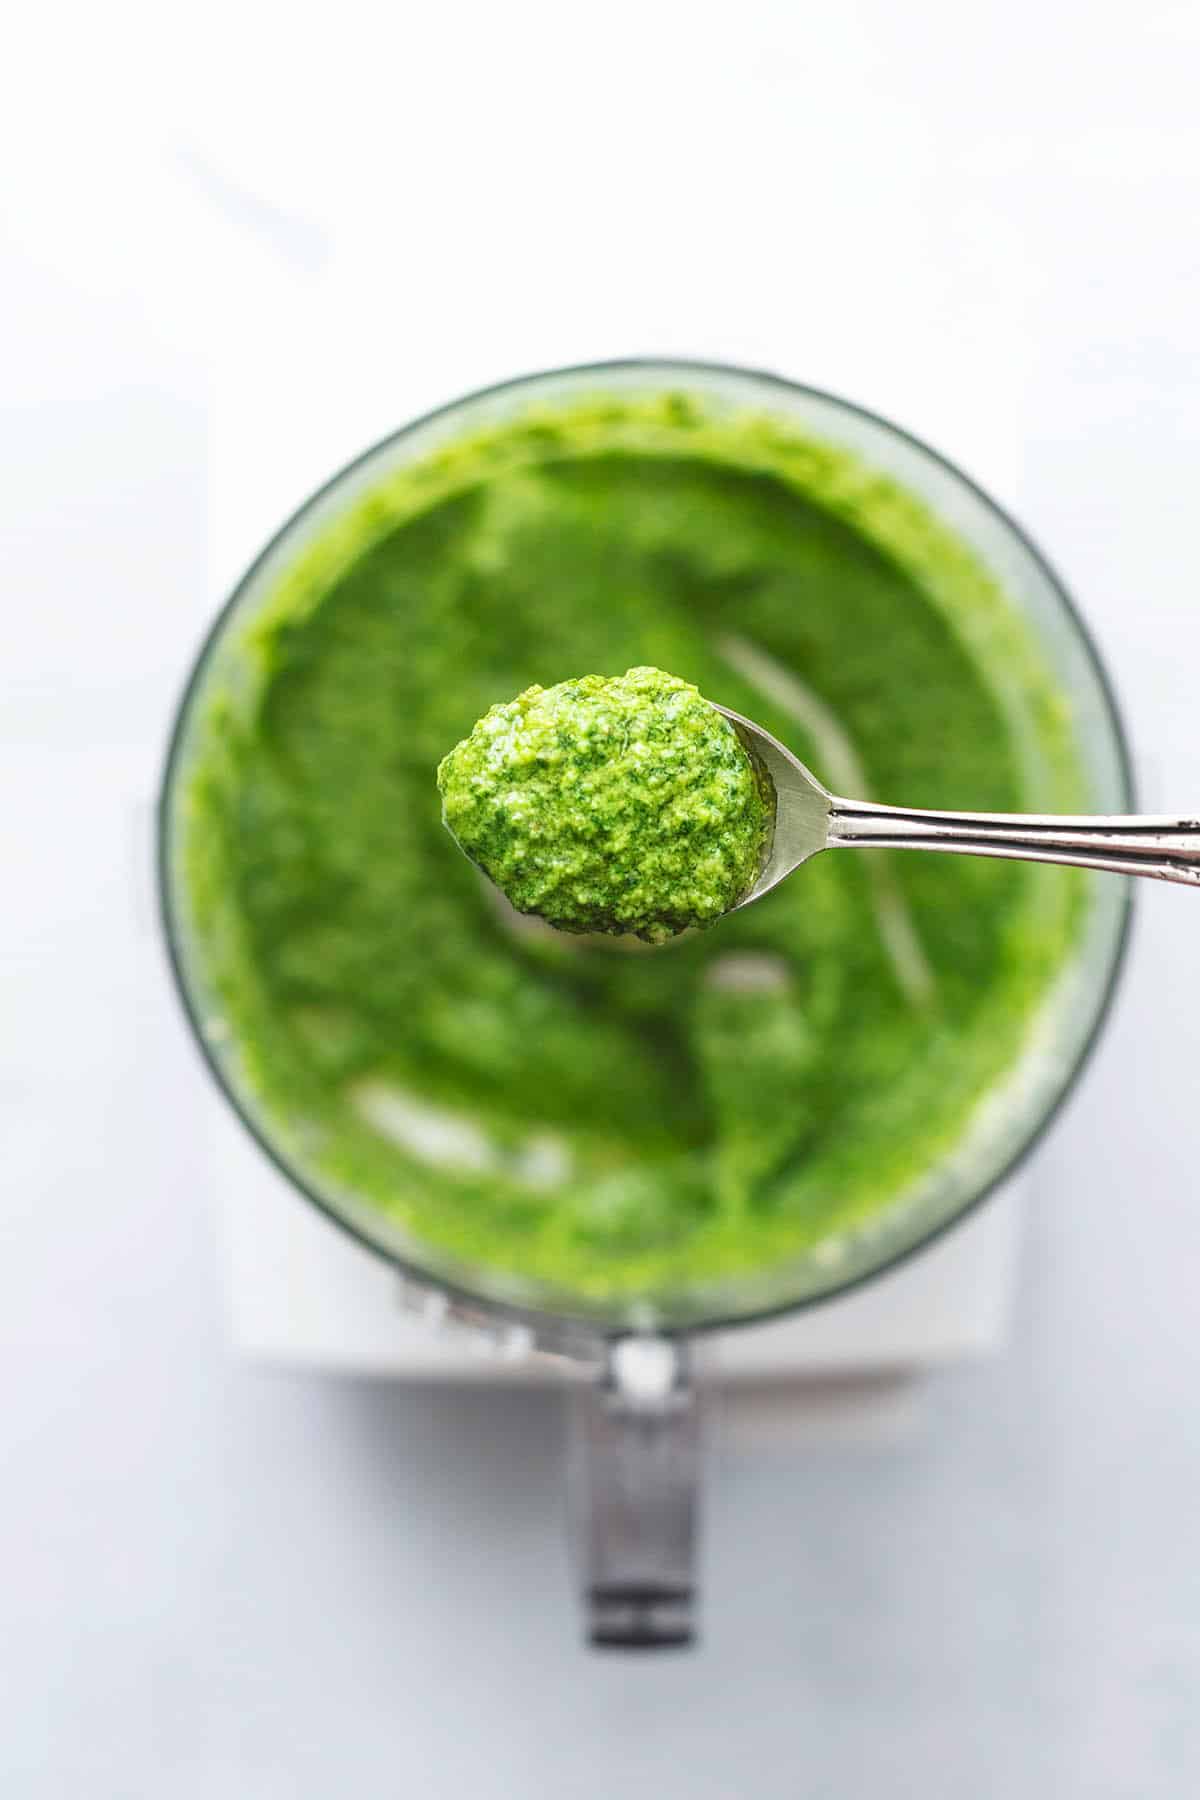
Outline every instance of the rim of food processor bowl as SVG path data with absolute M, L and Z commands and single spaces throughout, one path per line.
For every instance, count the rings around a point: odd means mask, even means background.
M 640 1329 L 679 1338 L 771 1321 L 834 1300 L 895 1270 L 968 1218 L 992 1196 L 1038 1146 L 1075 1088 L 1106 1025 L 1127 956 L 1132 916 L 1132 884 L 1125 879 L 1106 977 L 1090 1027 L 1034 1124 L 994 1174 L 956 1208 L 875 1264 L 832 1279 L 827 1288 L 745 1311 L 684 1319 L 660 1318 L 656 1305 L 642 1324 L 636 1302 L 620 1322 L 596 1309 L 543 1306 L 488 1293 L 425 1265 L 376 1238 L 337 1208 L 272 1142 L 232 1083 L 205 1033 L 185 967 L 182 924 L 171 879 L 175 831 L 172 800 L 184 755 L 191 710 L 225 629 L 265 567 L 296 530 L 356 473 L 408 438 L 465 409 L 555 381 L 643 378 L 654 386 L 686 383 L 689 377 L 739 381 L 831 407 L 893 435 L 960 483 L 1011 535 L 1044 578 L 1092 671 L 1107 719 L 1123 810 L 1135 811 L 1135 784 L 1127 735 L 1112 681 L 1084 618 L 1053 566 L 1015 517 L 951 459 L 886 416 L 835 393 L 764 370 L 701 359 L 631 357 L 533 371 L 470 391 L 422 414 L 375 442 L 339 469 L 298 506 L 259 551 L 213 619 L 190 670 L 174 714 L 157 806 L 157 879 L 160 913 L 173 980 L 194 1040 L 215 1083 L 261 1151 L 298 1192 L 351 1238 L 392 1264 L 413 1289 L 446 1296 L 463 1318 L 504 1322 L 528 1330 L 537 1346 L 551 1349 L 615 1339 Z

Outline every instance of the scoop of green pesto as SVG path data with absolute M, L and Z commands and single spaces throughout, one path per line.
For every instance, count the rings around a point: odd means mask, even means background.
M 759 869 L 771 808 L 753 763 L 731 724 L 689 682 L 644 665 L 617 677 L 589 675 L 549 687 L 531 686 L 515 699 L 492 707 L 440 764 L 437 776 L 446 824 L 461 846 L 522 913 L 535 913 L 564 931 L 636 935 L 652 943 L 716 922 L 749 889 Z

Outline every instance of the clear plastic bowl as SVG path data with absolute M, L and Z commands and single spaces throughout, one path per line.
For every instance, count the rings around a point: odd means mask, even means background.
M 491 1269 L 450 1264 L 431 1249 L 414 1243 L 367 1199 L 326 1186 L 288 1157 L 263 1110 L 240 1081 L 233 1059 L 204 1035 L 202 963 L 190 938 L 178 854 L 182 805 L 197 710 L 213 680 L 227 680 L 236 657 L 235 643 L 299 553 L 353 502 L 399 467 L 425 457 L 440 445 L 536 406 L 551 407 L 597 392 L 685 391 L 700 395 L 707 406 L 773 413 L 815 438 L 846 448 L 908 489 L 972 548 L 1025 619 L 1051 676 L 1070 699 L 1088 811 L 1113 814 L 1134 810 L 1128 760 L 1118 712 L 1098 654 L 1061 582 L 1016 523 L 950 462 L 893 424 L 834 396 L 762 373 L 686 362 L 643 361 L 587 366 L 525 377 L 469 396 L 405 426 L 344 469 L 299 508 L 249 569 L 212 628 L 190 677 L 174 727 L 161 798 L 161 892 L 172 965 L 198 1043 L 217 1083 L 260 1145 L 307 1199 L 416 1282 L 448 1294 L 468 1316 L 491 1315 L 527 1327 L 539 1343 L 564 1346 L 650 1323 L 659 1330 L 701 1330 L 748 1321 L 822 1301 L 891 1268 L 926 1245 L 983 1200 L 1034 1144 L 1074 1083 L 1102 1024 L 1121 961 L 1129 914 L 1128 884 L 1115 877 L 1092 878 L 1077 950 L 1039 1013 L 1026 1054 L 1009 1079 L 992 1091 L 958 1144 L 904 1203 L 879 1214 L 868 1229 L 841 1244 L 836 1255 L 814 1254 L 678 1296 L 655 1308 L 585 1305 L 530 1287 L 516 1292 Z

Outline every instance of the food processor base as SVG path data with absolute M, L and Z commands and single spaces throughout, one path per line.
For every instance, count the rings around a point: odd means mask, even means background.
M 520 1342 L 448 1323 L 440 1328 L 411 1310 L 398 1273 L 304 1203 L 229 1117 L 210 1105 L 213 1190 L 222 1195 L 233 1340 L 245 1356 L 291 1366 L 431 1382 L 546 1384 L 561 1380 L 560 1365 L 522 1351 Z M 1022 1169 L 976 1213 L 899 1267 L 839 1299 L 765 1323 L 711 1335 L 700 1346 L 706 1369 L 727 1390 L 831 1380 L 848 1395 L 867 1377 L 898 1372 L 997 1351 L 1004 1343 L 1028 1172 Z M 839 1412 L 827 1392 L 817 1412 L 832 1428 Z

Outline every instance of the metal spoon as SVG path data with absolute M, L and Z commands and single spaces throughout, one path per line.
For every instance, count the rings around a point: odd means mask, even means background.
M 834 847 L 881 847 L 917 849 L 1065 864 L 1200 885 L 1200 819 L 1170 816 L 1093 816 L 961 813 L 879 805 L 833 796 L 790 751 L 762 727 L 725 707 L 716 707 L 736 728 L 745 747 L 765 770 L 776 791 L 775 829 L 757 880 L 733 911 L 761 898 L 816 853 Z

